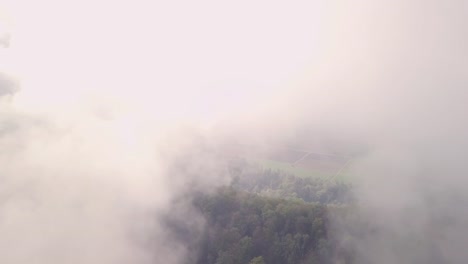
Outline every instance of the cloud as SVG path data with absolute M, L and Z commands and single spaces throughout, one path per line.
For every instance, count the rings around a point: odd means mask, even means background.
M 9 95 L 11 95 L 18 91 L 19 87 L 19 83 L 12 77 L 4 73 L 0 72 L 0 96 Z
M 1 35 L 0 36 L 0 46 L 2 46 L 4 48 L 8 48 L 10 44 L 10 34 L 6 33 Z
M 65 4 L 50 0 L 39 4 L 26 1 L 10 2 L 11 12 L 17 20 L 14 33 L 15 41 L 8 50 L 14 53 L 22 85 L 13 102 L 1 102 L 0 155 L 1 179 L 0 200 L 0 247 L 9 249 L 0 258 L 1 263 L 113 263 L 181 263 L 192 254 L 190 247 L 165 229 L 164 217 L 175 207 L 175 220 L 186 218 L 195 238 L 204 222 L 181 197 L 194 190 L 208 191 L 226 182 L 219 144 L 229 141 L 260 145 L 265 151 L 287 143 L 324 147 L 336 152 L 365 149 L 352 165 L 355 174 L 356 196 L 361 206 L 357 213 L 379 231 L 352 237 L 359 259 L 366 263 L 437 263 L 438 259 L 460 264 L 466 256 L 462 247 L 465 243 L 466 217 L 460 208 L 464 208 L 467 135 L 466 111 L 467 57 L 465 25 L 466 16 L 462 2 L 382 1 L 319 2 L 312 6 L 307 2 L 240 2 L 226 6 L 207 1 L 191 6 L 190 12 L 175 4 L 118 2 L 110 11 L 108 1 L 71 1 Z M 0 96 L 14 93 L 19 85 L 5 74 L 0 74 Z

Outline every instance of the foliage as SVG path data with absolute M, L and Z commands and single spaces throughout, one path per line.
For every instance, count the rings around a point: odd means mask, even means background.
M 311 177 L 307 178 L 299 177 L 280 170 L 263 169 L 263 168 L 245 163 L 241 161 L 237 161 L 237 163 L 233 163 L 230 168 L 233 179 L 232 185 L 235 189 L 258 194 L 264 196 L 275 197 L 287 199 L 298 199 L 307 202 L 315 202 L 323 204 L 347 204 L 352 201 L 350 193 L 350 185 L 343 182 Z
M 258 256 L 260 257 L 256 257 L 252 259 L 249 263 L 250 264 L 265 264 L 264 260 L 262 256 Z
M 238 191 L 231 187 L 221 188 L 214 196 L 200 195 L 195 199 L 195 205 L 207 219 L 208 223 L 203 240 L 203 245 L 198 263 L 208 264 L 213 263 L 220 264 L 269 263 L 267 264 L 327 263 L 331 259 L 332 249 L 327 236 L 327 211 L 326 206 L 315 203 L 307 203 L 297 200 L 290 200 L 265 197 L 250 193 Z

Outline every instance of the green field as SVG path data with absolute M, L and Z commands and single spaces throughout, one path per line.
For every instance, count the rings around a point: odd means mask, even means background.
M 293 166 L 292 164 L 268 159 L 252 159 L 251 162 L 258 164 L 266 169 L 270 169 L 274 171 L 281 171 L 287 173 L 292 174 L 298 177 L 305 178 L 311 177 L 325 179 L 333 179 L 339 181 L 348 181 L 350 177 L 349 172 L 345 169 L 339 173 L 338 177 L 335 177 L 339 169 L 333 173 L 320 171 L 319 169 L 315 170 L 312 168 L 303 167 L 299 166 Z

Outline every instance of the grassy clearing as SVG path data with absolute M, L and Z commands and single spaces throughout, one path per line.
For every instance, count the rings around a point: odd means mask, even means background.
M 297 166 L 293 166 L 293 165 L 289 163 L 271 160 L 265 159 L 258 159 L 253 161 L 258 164 L 259 164 L 265 168 L 273 170 L 277 170 L 293 174 L 294 175 L 300 177 L 307 177 L 326 178 L 334 175 L 324 173 L 319 171 Z
M 333 179 L 333 180 L 346 182 L 349 181 L 350 176 L 348 171 L 345 169 L 336 177 L 336 173 L 325 172 L 318 170 L 316 170 L 299 166 L 294 166 L 289 163 L 272 160 L 266 159 L 255 159 L 251 161 L 262 166 L 263 168 L 268 169 L 280 171 L 292 174 L 298 177 L 305 178 L 313 177 L 314 178 L 329 179 Z

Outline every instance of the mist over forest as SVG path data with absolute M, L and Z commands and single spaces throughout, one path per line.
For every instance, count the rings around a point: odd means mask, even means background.
M 379 0 L 211 1 L 81 0 L 0 0 L 0 249 L 1 264 L 284 264 L 405 264 L 468 263 L 468 210 L 467 160 L 468 136 L 468 4 L 463 1 Z

